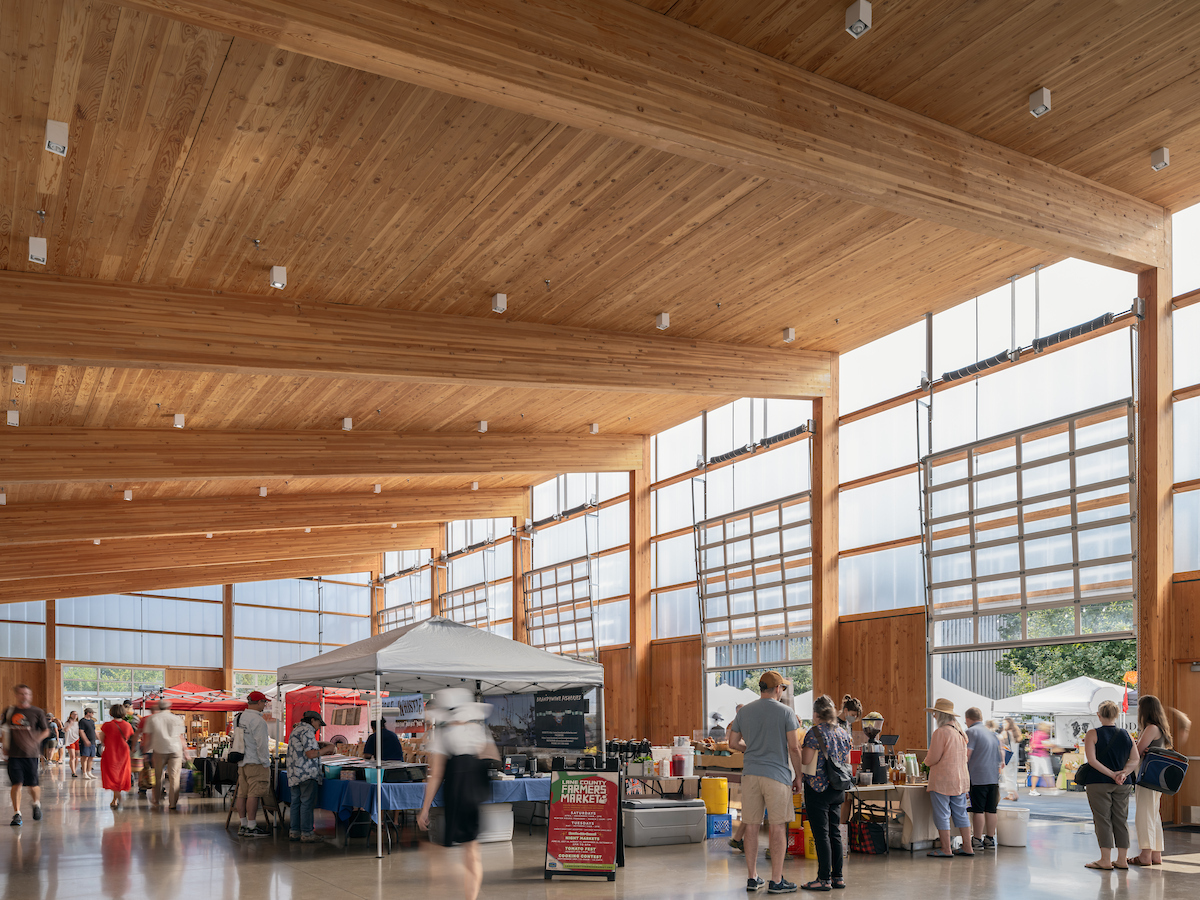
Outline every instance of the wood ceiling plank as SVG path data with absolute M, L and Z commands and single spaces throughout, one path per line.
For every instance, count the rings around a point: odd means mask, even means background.
M 437 540 L 440 526 L 435 524 L 409 524 L 398 528 L 376 526 L 324 529 L 306 533 L 302 530 L 226 534 L 173 536 L 104 541 L 96 545 L 91 541 L 27 545 L 18 553 L 7 553 L 0 557 L 0 582 L 52 576 L 109 575 L 163 567 L 163 560 L 170 560 L 175 568 L 227 565 L 334 556 L 363 555 L 387 551 L 430 548 Z
M 21 427 L 0 432 L 0 466 L 6 484 L 77 482 L 208 480 L 247 478 L 336 477 L 374 478 L 399 475 L 585 471 L 590 472 L 628 471 L 642 468 L 640 435 L 487 434 L 396 434 L 373 432 L 204 432 L 191 430 L 31 428 Z
M 6 323 L 6 346 L 0 349 L 0 361 L 13 363 L 80 364 L 201 371 L 331 375 L 377 381 L 410 381 L 657 393 L 806 398 L 820 395 L 828 385 L 829 355 L 824 352 L 774 349 L 411 313 L 400 316 L 392 312 L 318 303 L 286 305 L 277 301 L 176 289 L 166 295 L 152 289 L 0 272 L 0 316 Z
M 487 4 L 461 0 L 448 9 L 435 0 L 384 3 L 379 0 L 243 0 L 125 0 L 130 5 L 350 66 L 722 165 L 730 165 L 897 212 L 1045 250 L 1129 269 L 1161 264 L 1165 250 L 1161 208 L 700 31 L 642 9 L 626 0 L 591 0 L 586 4 L 499 0 Z
M 311 528 L 322 529 L 505 517 L 526 516 L 529 492 L 524 488 L 504 488 L 484 491 L 356 493 L 352 494 L 244 496 L 155 500 L 139 496 L 131 503 L 117 498 L 106 501 L 40 504 L 33 506 L 10 505 L 0 508 L 0 547 L 63 542 L 232 533 Z
M 139 570 L 105 575 L 55 576 L 0 582 L 0 603 L 31 601 L 124 592 L 150 592 L 188 587 L 254 582 L 274 579 L 337 575 L 370 570 L 379 561 L 377 553 L 364 555 L 359 554 L 213 566 L 179 567 Z

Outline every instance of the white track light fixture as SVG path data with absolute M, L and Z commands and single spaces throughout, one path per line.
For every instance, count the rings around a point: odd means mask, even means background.
M 479 420 L 477 424 L 477 429 L 478 433 L 486 433 L 488 429 L 488 424 L 487 420 Z
M 47 239 L 43 237 L 35 237 L 31 236 L 28 241 L 29 245 L 28 252 L 28 258 L 30 262 L 46 266 L 48 257 Z
M 3 506 L 7 504 L 7 498 L 6 493 L 0 493 L 0 506 Z
M 591 423 L 589 428 L 590 434 L 595 435 L 599 433 L 600 428 L 598 423 Z
M 655 322 L 657 330 L 667 330 L 670 326 L 670 314 L 666 312 L 657 314 Z
M 54 120 L 47 120 L 45 132 L 45 150 L 60 156 L 65 156 L 67 151 L 69 130 L 68 123 Z
M 471 486 L 471 490 L 476 492 L 479 488 L 479 484 L 476 480 L 476 482 L 472 482 Z
M 132 501 L 133 497 L 133 491 L 128 489 L 124 491 L 124 501 Z
M 783 342 L 791 344 L 795 339 L 795 329 L 791 327 L 787 327 L 783 329 Z
M 98 545 L 101 543 L 100 539 L 94 539 L 93 542 L 94 545 Z
M 1160 171 L 1165 168 L 1170 164 L 1169 151 L 1167 147 L 1160 147 L 1152 152 L 1151 161 L 1152 170 L 1156 172 Z
M 1035 118 L 1039 118 L 1051 110 L 1051 95 L 1048 88 L 1043 87 L 1039 88 L 1029 95 L 1029 111 Z
M 310 527 L 306 527 L 304 530 L 306 534 L 307 534 L 311 533 L 311 529 Z
M 375 484 L 373 489 L 375 494 L 380 494 L 382 490 L 382 484 Z
M 287 278 L 286 267 L 282 266 L 272 266 L 270 272 L 269 283 L 272 288 L 283 289 L 287 283 Z
M 492 298 L 492 312 L 499 314 L 506 312 L 507 308 L 507 295 L 504 293 L 495 293 Z
M 20 423 L 19 410 L 8 410 L 6 421 L 8 426 L 19 426 Z
M 210 539 L 213 537 L 213 533 L 206 533 L 206 539 Z
M 856 0 L 846 9 L 845 24 L 845 30 L 852 38 L 857 39 L 867 32 L 872 27 L 871 8 L 870 0 Z
M 24 365 L 14 365 L 12 371 L 12 381 L 16 384 L 26 384 L 27 378 L 27 367 Z
M 173 427 L 181 429 L 185 427 L 185 414 L 177 413 L 173 417 Z
M 351 431 L 353 426 L 353 422 L 352 417 L 344 417 L 342 420 L 342 431 Z
M 267 497 L 267 488 L 264 486 L 259 488 L 259 497 Z

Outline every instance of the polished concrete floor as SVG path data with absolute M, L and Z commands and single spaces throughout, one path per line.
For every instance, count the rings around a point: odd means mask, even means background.
M 224 829 L 225 815 L 219 799 L 183 798 L 178 813 L 151 811 L 143 797 L 114 813 L 97 781 L 83 781 L 56 767 L 43 778 L 45 819 L 34 822 L 27 805 L 23 827 L 0 826 L 0 881 L 4 898 L 82 900 L 338 900 L 461 896 L 456 876 L 459 852 L 421 843 L 417 849 L 397 850 L 380 862 L 374 858 L 374 844 L 356 840 L 344 851 L 328 845 L 302 845 L 283 838 L 241 839 Z M 944 861 L 898 852 L 883 857 L 851 856 L 846 869 L 849 887 L 838 900 L 856 897 L 964 900 L 968 898 L 1013 898 L 1194 900 L 1200 896 L 1200 834 L 1168 832 L 1167 865 L 1149 870 L 1095 873 L 1082 865 L 1096 856 L 1094 838 L 1074 823 L 1036 820 L 1030 826 L 1028 848 L 1004 848 L 979 858 Z M 722 843 L 629 849 L 627 864 L 614 883 L 587 879 L 543 879 L 544 831 L 519 829 L 513 843 L 484 845 L 484 898 L 731 898 L 745 895 L 745 860 Z M 788 861 L 785 874 L 797 883 L 816 876 L 814 862 Z M 330 830 L 331 819 L 322 819 L 317 830 Z M 4 806 L 3 823 L 12 815 Z

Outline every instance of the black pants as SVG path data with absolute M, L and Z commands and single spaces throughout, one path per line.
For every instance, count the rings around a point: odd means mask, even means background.
M 805 808 L 812 827 L 818 862 L 818 879 L 824 881 L 842 877 L 844 856 L 840 827 L 840 811 L 844 798 L 844 792 L 831 790 L 816 792 L 806 784 L 804 788 Z

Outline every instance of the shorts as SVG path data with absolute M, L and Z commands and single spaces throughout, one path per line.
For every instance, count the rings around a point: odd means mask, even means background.
M 79 745 L 78 741 L 76 741 L 66 745 L 66 748 L 68 751 L 73 750 L 79 750 Z
M 1036 777 L 1053 777 L 1053 769 L 1051 761 L 1048 756 L 1034 756 L 1030 758 L 1030 773 Z
M 970 812 L 978 814 L 997 814 L 1000 792 L 998 784 L 971 785 L 969 797 L 970 803 Z
M 7 761 L 7 772 L 10 782 L 14 786 L 22 786 L 34 787 L 39 785 L 39 758 L 9 757 Z
M 762 822 L 765 810 L 770 825 L 781 825 L 794 821 L 795 812 L 791 785 L 764 776 L 750 775 L 743 775 L 741 780 L 742 802 L 742 820 L 748 823 Z
M 934 792 L 928 793 L 932 809 L 932 815 L 935 826 L 939 831 L 950 831 L 951 818 L 955 827 L 960 828 L 970 828 L 970 822 L 967 812 L 967 794 L 949 795 Z
M 80 746 L 80 753 L 81 757 L 86 757 L 90 758 L 96 756 L 96 743 L 94 742 L 87 746 Z
M 237 798 L 245 797 L 266 798 L 269 794 L 270 785 L 269 778 L 269 770 L 266 766 L 254 764 L 245 764 L 238 767 Z

